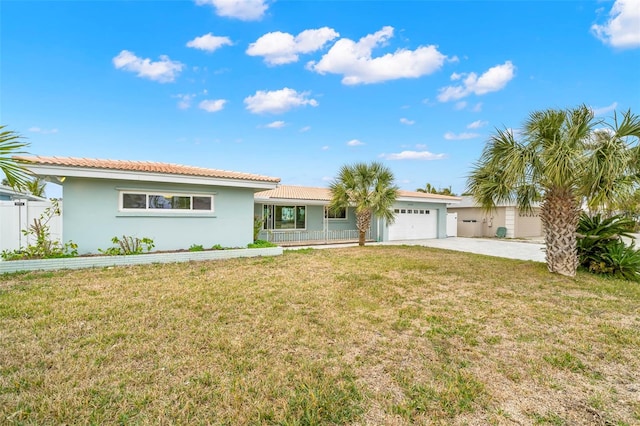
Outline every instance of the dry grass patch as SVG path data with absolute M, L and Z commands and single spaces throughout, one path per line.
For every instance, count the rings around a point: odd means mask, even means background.
M 638 424 L 640 420 L 640 285 L 583 274 L 573 280 L 546 273 L 545 265 L 416 247 L 371 247 L 287 252 L 281 257 L 0 276 L 0 422 L 18 424 L 113 423 L 301 424 Z

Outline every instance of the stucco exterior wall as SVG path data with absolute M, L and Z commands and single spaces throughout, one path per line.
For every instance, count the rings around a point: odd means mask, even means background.
M 153 239 L 155 244 L 154 250 L 167 250 L 186 249 L 193 244 L 200 244 L 207 248 L 219 243 L 225 247 L 244 247 L 252 241 L 253 205 L 253 190 L 244 188 L 235 188 L 193 185 L 169 184 L 147 182 L 76 178 L 67 178 L 63 184 L 63 193 L 65 208 L 63 216 L 63 241 L 73 240 L 78 246 L 79 253 L 97 253 L 99 248 L 105 249 L 112 246 L 111 239 L 115 236 L 147 237 Z M 163 193 L 177 193 L 214 194 L 214 212 L 196 213 L 172 211 L 154 211 L 124 212 L 119 210 L 119 195 L 121 190 L 156 191 Z
M 512 238 L 537 237 L 542 235 L 542 225 L 539 216 L 539 208 L 534 209 L 534 215 L 525 215 L 517 207 L 498 207 L 491 212 L 487 212 L 478 207 L 467 207 L 463 208 L 449 207 L 449 212 L 454 212 L 458 214 L 458 237 L 494 237 L 498 227 L 507 227 L 507 237 Z M 507 209 L 513 209 L 512 220 L 507 221 Z

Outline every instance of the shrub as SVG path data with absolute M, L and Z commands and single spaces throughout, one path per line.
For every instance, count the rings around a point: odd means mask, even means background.
M 631 238 L 633 237 L 630 233 L 634 225 L 634 221 L 621 215 L 604 218 L 599 214 L 591 217 L 584 213 L 580 217 L 577 233 L 577 240 L 578 254 L 580 265 L 593 273 L 613 275 L 630 280 L 637 280 L 640 275 L 640 255 L 633 244 L 629 246 L 625 245 L 622 239 L 623 236 Z
M 104 249 L 99 249 L 100 252 L 107 255 L 130 255 L 141 254 L 146 251 L 147 253 L 155 246 L 152 239 L 145 237 L 141 239 L 136 237 L 128 236 L 123 235 L 122 239 L 118 238 L 117 236 L 112 238 L 112 243 L 117 244 L 117 246 Z
M 250 243 L 246 246 L 249 248 L 260 248 L 277 247 L 277 245 L 271 242 L 263 240 L 257 240 L 252 243 Z
M 54 216 L 59 216 L 61 213 L 58 200 L 52 199 L 52 205 L 43 211 L 40 217 L 35 219 L 28 229 L 22 231 L 24 236 L 35 238 L 35 244 L 29 244 L 27 247 L 12 251 L 4 250 L 0 255 L 5 260 L 43 259 L 50 258 L 73 257 L 78 255 L 77 249 L 77 245 L 71 241 L 63 244 L 59 241 L 51 239 L 49 223 Z
M 224 247 L 219 244 L 216 244 L 212 246 L 212 250 L 224 250 Z
M 204 249 L 203 245 L 198 245 L 194 244 L 190 246 L 188 250 L 191 252 L 204 251 Z

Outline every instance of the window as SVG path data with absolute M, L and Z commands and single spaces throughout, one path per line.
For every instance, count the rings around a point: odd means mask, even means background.
M 425 214 L 430 214 L 430 210 L 425 210 Z
M 285 230 L 306 229 L 306 206 L 290 206 L 268 205 L 263 205 L 263 228 L 266 229 Z
M 325 217 L 329 219 L 347 219 L 347 210 L 346 208 L 342 208 L 337 211 L 334 211 L 330 209 L 326 208 L 325 211 Z
M 213 211 L 213 195 L 208 195 L 175 194 L 159 193 L 155 192 L 151 193 L 133 192 L 121 192 L 121 210 L 127 210 L 164 211 L 168 210 L 209 212 Z
M 406 213 L 406 209 L 401 209 L 401 214 L 405 214 Z

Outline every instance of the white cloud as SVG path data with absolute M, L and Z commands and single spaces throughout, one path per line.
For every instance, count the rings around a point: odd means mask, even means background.
M 480 136 L 479 134 L 475 133 L 464 133 L 456 134 L 452 132 L 446 132 L 443 137 L 447 140 L 463 140 L 472 139 Z
M 30 132 L 44 134 L 54 134 L 58 133 L 58 129 L 56 128 L 48 129 L 44 129 L 37 127 L 32 127 L 27 130 Z
M 435 154 L 428 151 L 417 151 L 407 150 L 397 153 L 381 154 L 380 157 L 389 160 L 437 160 L 446 158 L 448 156 L 445 154 Z
M 216 13 L 218 16 L 234 18 L 246 21 L 260 20 L 263 16 L 268 7 L 266 0 L 196 0 L 196 5 L 211 5 L 216 9 Z
M 421 46 L 414 50 L 401 49 L 378 57 L 372 57 L 372 49 L 384 45 L 393 35 L 394 27 L 386 26 L 379 31 L 361 38 L 358 42 L 345 38 L 338 40 L 324 56 L 317 63 L 312 61 L 307 64 L 307 68 L 320 74 L 331 73 L 343 75 L 342 83 L 346 85 L 377 83 L 402 78 L 415 78 L 430 74 L 441 68 L 447 57 L 438 51 L 436 46 Z
M 174 97 L 179 99 L 178 103 L 177 105 L 179 109 L 189 109 L 191 106 L 192 102 L 196 95 L 194 94 L 178 94 L 173 96 Z
M 137 76 L 164 83 L 174 81 L 185 65 L 177 61 L 171 61 L 167 55 L 160 55 L 160 60 L 156 62 L 152 62 L 149 58 L 144 58 L 137 57 L 134 53 L 127 50 L 122 50 L 117 56 L 113 58 L 113 63 L 116 69 L 120 69 L 137 73 Z
M 594 35 L 604 43 L 619 48 L 636 48 L 640 47 L 640 1 L 636 0 L 616 0 L 610 12 L 608 21 L 602 25 L 595 24 L 590 28 Z
M 208 112 L 217 112 L 223 109 L 225 104 L 226 104 L 227 100 L 223 99 L 219 99 L 217 100 L 205 100 L 201 101 L 198 105 L 199 108 L 204 110 Z
M 482 106 L 483 106 L 482 102 L 478 102 L 471 110 L 471 111 L 476 112 L 481 112 L 482 110 Z
M 299 131 L 302 133 L 309 131 L 311 128 L 311 126 L 306 126 L 302 127 Z
M 613 102 L 611 105 L 599 108 L 592 108 L 593 110 L 594 115 L 599 116 L 604 115 L 613 111 L 617 108 L 618 104 L 617 102 Z
M 333 181 L 333 178 L 328 176 L 324 176 L 323 178 L 322 176 L 322 181 L 328 182 Z
M 321 149 L 324 151 L 328 150 L 331 148 L 327 145 L 324 146 L 323 145 Z
M 255 95 L 246 97 L 244 101 L 248 110 L 253 113 L 271 113 L 276 114 L 283 113 L 293 108 L 308 105 L 315 107 L 319 105 L 315 99 L 308 99 L 309 92 L 298 92 L 292 89 L 284 87 L 283 89 L 274 91 L 257 91 Z
M 268 128 L 278 129 L 283 127 L 287 124 L 283 121 L 275 121 L 266 125 L 267 129 Z
M 485 126 L 489 123 L 487 121 L 479 120 L 477 120 L 467 125 L 467 128 L 470 129 L 477 129 Z
M 348 146 L 358 146 L 365 145 L 365 143 L 357 139 L 352 139 L 345 144 Z
M 223 46 L 228 45 L 233 45 L 232 41 L 228 37 L 214 36 L 211 32 L 202 36 L 194 38 L 194 39 L 188 42 L 185 46 L 202 50 L 209 52 L 213 52 Z
M 455 104 L 454 109 L 459 110 L 461 110 L 467 107 L 468 103 L 465 101 L 460 101 Z
M 328 42 L 340 36 L 333 28 L 324 27 L 317 29 L 312 29 L 303 31 L 295 37 L 291 34 L 278 31 L 268 33 L 262 36 L 255 42 L 250 44 L 246 52 L 249 56 L 263 56 L 266 64 L 273 65 L 278 65 L 290 63 L 298 61 L 300 53 L 309 53 L 320 49 Z
M 453 100 L 457 100 L 472 94 L 481 95 L 501 90 L 506 86 L 509 81 L 513 79 L 516 68 L 511 61 L 507 61 L 503 64 L 494 66 L 478 77 L 477 73 L 461 74 L 454 73 L 451 77 L 451 81 L 461 81 L 462 85 L 454 86 L 448 86 L 440 89 L 438 96 L 439 102 L 447 102 Z
M 407 125 L 411 125 L 415 124 L 415 122 L 414 120 L 410 120 L 404 117 L 400 119 L 400 123 Z

